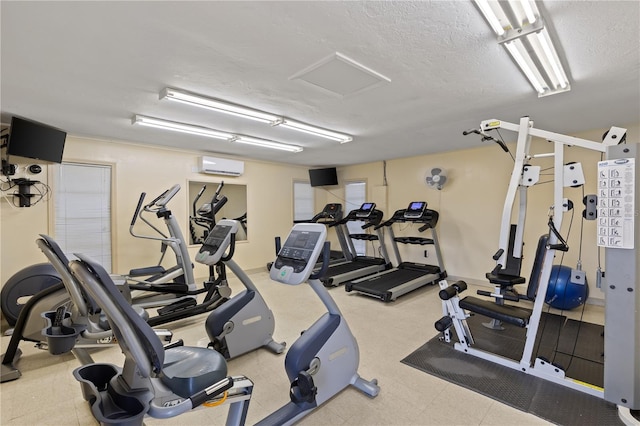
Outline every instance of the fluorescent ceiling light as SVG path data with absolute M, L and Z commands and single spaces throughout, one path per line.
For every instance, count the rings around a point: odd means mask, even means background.
M 526 54 L 521 43 L 517 44 L 518 40 L 508 42 L 504 45 L 535 89 L 539 94 L 543 94 L 548 88 L 542 86 L 541 82 L 543 80 L 535 68 L 533 64 Z
M 282 150 L 290 152 L 299 152 L 304 151 L 302 147 L 293 145 L 285 144 L 268 140 L 246 136 L 240 135 L 231 140 L 234 142 L 241 143 L 256 146 L 269 148 Z
M 234 136 L 231 134 L 211 129 L 204 127 L 155 118 L 139 115 L 135 115 L 132 120 L 132 124 L 140 125 L 162 129 L 203 136 L 217 139 L 228 140 Z
M 170 88 L 165 88 L 160 93 L 160 100 L 165 99 L 183 103 L 207 109 L 232 115 L 265 123 L 271 123 L 278 120 L 278 116 L 228 102 L 191 93 Z
M 156 118 L 139 115 L 133 115 L 132 124 L 145 126 L 191 134 L 229 141 L 230 142 L 235 142 L 292 152 L 303 152 L 303 147 L 243 135 L 239 135 L 199 126 Z
M 570 84 L 559 57 L 537 7 L 533 0 L 510 0 L 506 1 L 484 0 L 474 0 L 480 10 L 493 30 L 498 35 L 498 42 L 505 47 L 540 96 L 545 96 L 570 90 Z
M 474 0 L 487 20 L 491 27 L 497 35 L 502 36 L 505 32 L 505 31 L 498 18 L 496 12 L 493 11 L 488 0 Z M 498 2 L 492 2 L 497 3 Z
M 301 123 L 291 119 L 262 111 L 231 103 L 225 101 L 171 88 L 165 88 L 160 93 L 160 98 L 200 107 L 214 111 L 228 114 L 268 124 L 272 126 L 280 126 L 307 133 L 343 143 L 353 141 L 352 137 L 348 135 L 328 130 L 311 125 Z
M 275 124 L 281 127 L 287 128 L 314 135 L 320 136 L 328 139 L 337 141 L 343 143 L 349 142 L 353 140 L 352 136 L 331 131 L 314 126 L 306 124 L 285 118 L 279 122 Z

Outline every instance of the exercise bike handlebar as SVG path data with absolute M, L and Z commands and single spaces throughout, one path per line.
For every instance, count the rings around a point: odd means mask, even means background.
M 317 272 L 313 273 L 309 276 L 309 279 L 319 279 L 323 277 L 327 271 L 329 266 L 330 254 L 330 242 L 325 240 L 321 254 L 322 258 L 322 266 Z

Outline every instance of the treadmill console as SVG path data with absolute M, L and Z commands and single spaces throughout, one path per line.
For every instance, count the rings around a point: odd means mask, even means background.
M 322 211 L 322 216 L 325 217 L 332 218 L 336 219 L 337 215 L 341 216 L 342 210 L 342 205 L 339 203 L 330 203 L 326 205 Z
M 270 272 L 270 277 L 272 280 L 291 285 L 297 285 L 306 282 L 314 269 L 317 260 L 322 250 L 326 237 L 326 228 L 323 224 L 309 223 L 295 224 L 280 250 L 275 261 L 272 266 Z
M 418 202 L 411 202 L 405 211 L 404 217 L 408 219 L 416 219 L 422 217 L 426 209 L 427 203 L 422 201 Z
M 366 218 L 370 216 L 374 210 L 376 205 L 375 203 L 363 203 L 360 208 L 356 211 L 356 217 L 361 218 Z
M 195 256 L 195 260 L 200 263 L 208 265 L 214 265 L 218 263 L 223 256 L 231 241 L 231 235 L 236 233 L 238 229 L 238 221 L 232 220 L 224 219 L 219 221 L 209 233 L 199 251 Z

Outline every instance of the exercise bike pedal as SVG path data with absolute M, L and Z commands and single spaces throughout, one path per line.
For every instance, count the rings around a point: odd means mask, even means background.
M 314 384 L 312 376 L 307 371 L 301 371 L 291 385 L 290 390 L 290 398 L 293 403 L 303 403 L 301 402 L 311 403 L 314 401 L 317 394 L 317 388 Z
M 177 311 L 186 309 L 191 308 L 197 305 L 197 302 L 195 298 L 189 298 L 187 299 L 183 299 L 173 303 L 161 308 L 157 311 L 160 316 L 169 314 Z

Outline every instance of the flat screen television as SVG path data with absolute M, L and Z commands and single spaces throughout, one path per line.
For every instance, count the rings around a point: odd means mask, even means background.
M 10 131 L 7 150 L 8 156 L 19 156 L 51 162 L 58 163 L 62 161 L 63 152 L 66 138 L 66 132 L 47 125 L 14 116 L 11 121 Z
M 332 166 L 332 168 L 312 169 L 309 170 L 310 183 L 311 187 L 334 185 L 338 185 L 337 173 L 336 168 Z

